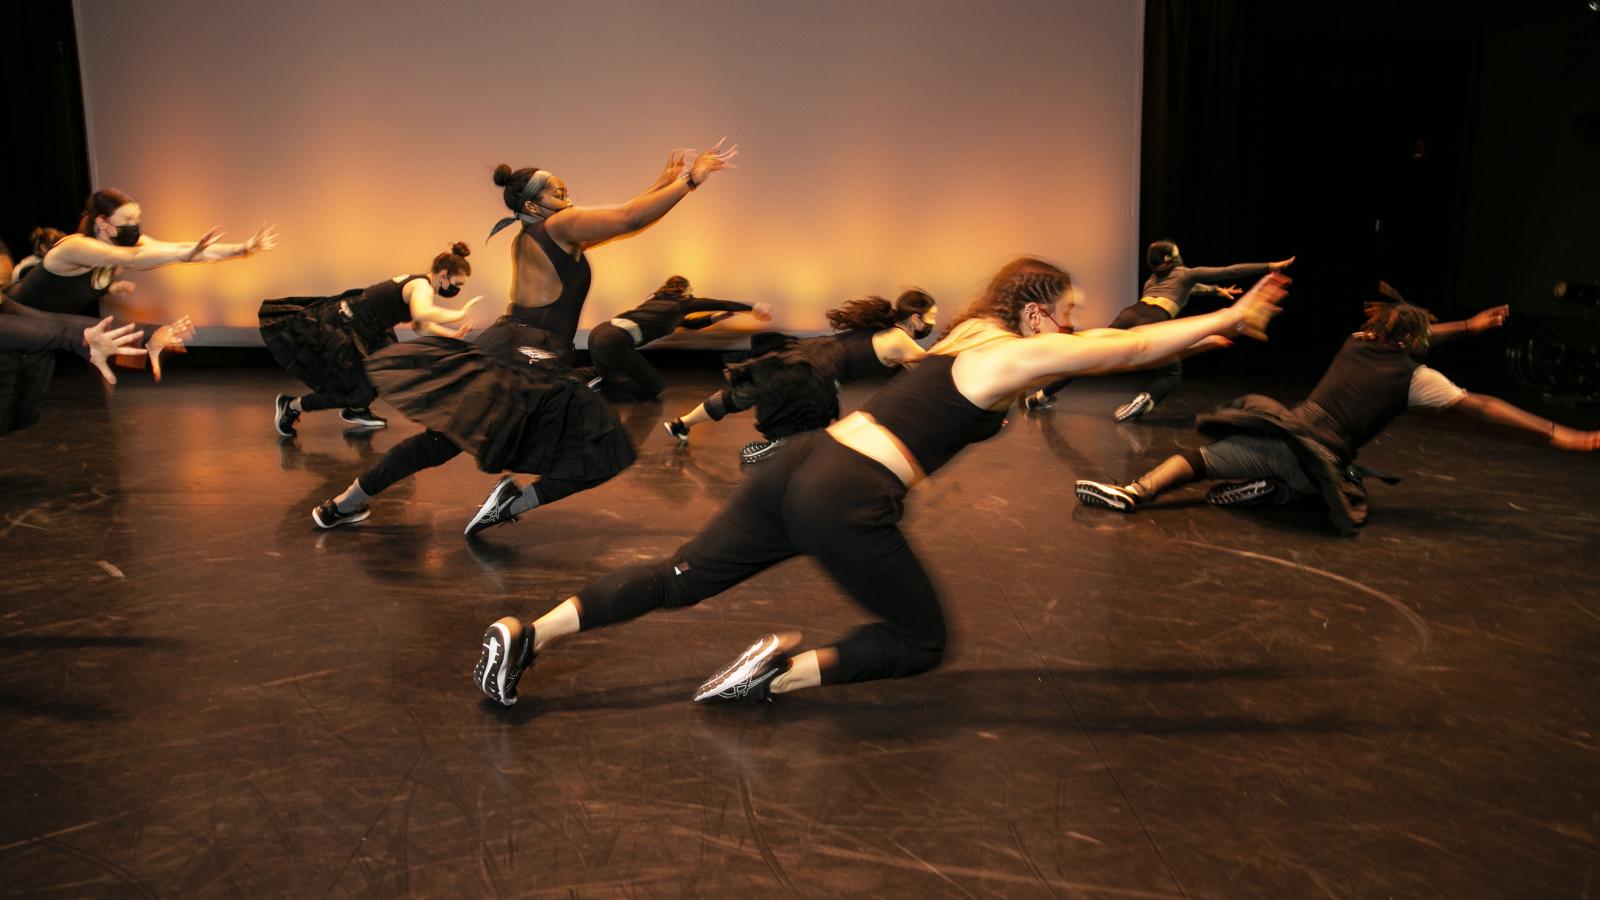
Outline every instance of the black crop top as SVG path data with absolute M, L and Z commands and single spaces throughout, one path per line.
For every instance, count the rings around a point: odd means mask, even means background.
M 427 278 L 427 275 L 410 275 L 399 281 L 387 280 L 368 286 L 351 304 L 351 316 L 360 326 L 379 329 L 388 329 L 412 319 L 410 307 L 403 294 L 404 286 L 414 280 Z
M 861 407 L 902 443 L 925 474 L 932 474 L 968 444 L 983 441 L 999 432 L 1007 413 L 978 407 L 960 393 L 954 384 L 952 372 L 956 356 L 929 355 L 915 368 L 894 378 Z
M 887 374 L 894 370 L 881 362 L 873 347 L 873 338 L 878 333 L 875 329 L 861 328 L 847 331 L 837 337 L 844 354 L 843 370 L 838 380 L 843 383 L 871 376 Z

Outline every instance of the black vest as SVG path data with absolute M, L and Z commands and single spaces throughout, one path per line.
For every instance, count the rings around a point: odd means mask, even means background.
M 1342 440 L 1344 446 L 1335 448 L 1351 455 L 1385 428 L 1394 418 L 1407 409 L 1413 373 L 1421 364 L 1403 349 L 1383 344 L 1357 334 L 1348 339 L 1305 402 L 1319 407 Z

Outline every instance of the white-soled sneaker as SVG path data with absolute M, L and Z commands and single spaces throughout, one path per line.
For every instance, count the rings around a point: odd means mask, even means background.
M 1122 486 L 1085 480 L 1075 481 L 1074 493 L 1081 504 L 1122 512 L 1132 512 L 1140 499 L 1137 494 Z
M 746 649 L 738 658 L 711 677 L 697 689 L 693 697 L 694 702 L 765 702 L 771 700 L 770 687 L 773 680 L 789 668 L 789 660 L 783 640 L 776 634 L 768 634 Z
M 466 525 L 464 534 L 470 537 L 488 528 L 517 521 L 518 517 L 510 513 L 510 506 L 522 496 L 523 491 L 517 487 L 511 476 L 505 476 L 493 487 L 486 498 Z
M 516 684 L 533 662 L 532 631 L 515 617 L 504 617 L 491 625 L 483 637 L 482 652 L 473 674 L 475 682 L 481 691 L 497 703 L 507 707 L 514 706 L 518 701 Z
M 1142 417 L 1154 409 L 1155 404 L 1150 394 L 1146 392 L 1142 392 L 1134 397 L 1131 401 L 1117 408 L 1114 413 L 1114 421 L 1123 422 L 1133 418 Z

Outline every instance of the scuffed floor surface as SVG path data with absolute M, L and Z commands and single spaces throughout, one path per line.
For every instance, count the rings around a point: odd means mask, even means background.
M 306 416 L 299 440 L 282 445 L 270 429 L 272 395 L 293 385 L 269 370 L 185 369 L 158 388 L 129 379 L 108 404 L 87 376 L 60 378 L 43 423 L 1 439 L 0 724 L 0 893 L 19 896 L 207 896 L 1578 897 L 1600 892 L 1600 577 L 1600 459 L 1562 455 L 1478 426 L 1452 431 L 1423 414 L 1403 418 L 1363 459 L 1407 478 L 1398 488 L 1374 484 L 1372 523 L 1358 539 L 1338 539 L 1306 511 L 1214 511 L 1186 495 L 1130 518 L 1074 504 L 1073 478 L 1129 476 L 1193 440 L 1189 417 L 1238 391 L 1192 383 L 1147 422 L 1114 427 L 1108 413 L 1130 393 L 1125 381 L 1076 382 L 1053 413 L 1023 416 L 911 493 L 904 527 L 943 589 L 954 637 L 945 667 L 920 678 L 817 690 L 762 707 L 700 708 L 686 701 L 693 687 L 765 631 L 790 627 L 827 643 L 863 619 L 812 562 L 797 559 L 700 606 L 573 638 L 538 659 L 512 712 L 484 702 L 469 679 L 485 624 L 507 612 L 532 617 L 610 568 L 671 553 L 741 481 L 736 450 L 755 435 L 747 417 L 702 429 L 681 449 L 658 426 L 715 387 L 711 374 L 674 372 L 666 401 L 622 408 L 641 459 L 613 482 L 467 543 L 460 531 L 494 480 L 462 457 L 380 497 L 368 524 L 320 534 L 307 513 L 414 427 L 380 402 L 393 427 L 365 438 L 343 435 L 335 413 Z

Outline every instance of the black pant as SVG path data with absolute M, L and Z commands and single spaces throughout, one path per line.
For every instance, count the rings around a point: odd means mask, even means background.
M 340 401 L 328 399 L 315 392 L 302 395 L 299 399 L 302 411 L 307 412 L 320 410 L 341 408 L 364 409 L 369 407 L 378 394 L 374 389 L 362 394 L 342 396 Z
M 588 348 L 595 368 L 606 380 L 608 390 L 615 389 L 632 394 L 639 399 L 651 399 L 659 395 L 666 385 L 658 371 L 648 362 L 635 345 L 632 334 L 606 321 L 595 327 L 589 334 Z
M 97 324 L 99 320 L 84 316 L 43 311 L 9 300 L 0 301 L 0 349 L 27 352 L 42 350 L 66 350 L 87 358 L 90 352 L 84 342 L 84 330 Z
M 1173 317 L 1162 307 L 1140 301 L 1124 308 L 1107 327 L 1121 330 L 1125 330 L 1144 325 L 1170 321 Z M 1153 402 L 1159 403 L 1172 393 L 1182 381 L 1182 361 L 1177 360 L 1152 370 L 1156 376 L 1144 390 L 1151 395 Z M 1053 381 L 1042 390 L 1048 396 L 1053 396 L 1072 381 L 1072 376 Z
M 812 432 L 796 438 L 774 460 L 761 468 L 697 536 L 681 547 L 674 556 L 649 564 L 625 567 L 600 578 L 578 593 L 584 629 L 626 621 L 658 608 L 690 606 L 746 580 L 774 564 L 802 553 L 816 558 L 854 600 L 883 621 L 858 628 L 837 645 L 838 667 L 822 674 L 827 684 L 916 675 L 940 664 L 946 645 L 946 625 L 933 583 L 898 528 L 906 487 L 887 469 L 836 442 L 824 433 Z
M 357 479 L 360 489 L 369 496 L 376 496 L 395 483 L 420 471 L 445 464 L 463 451 L 442 432 L 426 430 L 394 445 L 384 456 Z M 587 481 L 548 478 L 542 477 L 531 487 L 542 506 L 597 486 L 609 478 Z

